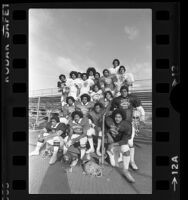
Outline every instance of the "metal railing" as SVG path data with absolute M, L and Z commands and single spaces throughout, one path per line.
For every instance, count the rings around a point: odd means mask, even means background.
M 133 86 L 130 86 L 130 92 L 136 91 L 140 92 L 147 91 L 152 91 L 152 79 L 144 79 L 140 80 L 135 80 L 135 83 L 134 81 Z M 45 88 L 47 89 L 31 90 L 29 92 L 29 97 L 37 97 L 41 96 L 39 97 L 48 96 L 60 96 L 61 94 L 62 93 L 58 92 L 58 88 Z

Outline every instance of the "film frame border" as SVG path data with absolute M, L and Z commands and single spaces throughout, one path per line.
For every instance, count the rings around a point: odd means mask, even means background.
M 176 134 L 179 130 L 180 124 L 178 123 L 176 127 L 171 127 L 172 120 L 180 120 L 169 99 L 171 93 L 173 89 L 174 73 L 171 66 L 175 66 L 175 76 L 179 79 L 179 46 L 178 48 L 179 37 L 178 33 L 179 27 L 178 23 L 179 5 L 178 3 L 125 3 L 117 3 L 109 2 L 108 8 L 148 8 L 152 9 L 152 130 L 153 134 L 152 141 L 152 150 L 153 154 L 152 161 L 152 175 L 153 190 L 151 195 L 143 195 L 143 198 L 154 199 L 161 198 L 161 195 L 167 196 L 176 199 L 179 197 L 179 185 L 175 192 L 173 192 L 171 183 L 175 176 L 179 183 L 179 170 L 177 170 L 178 175 L 174 176 L 170 174 L 174 156 L 178 156 L 178 166 L 179 164 L 179 139 Z M 59 3 L 55 4 L 47 3 L 41 3 L 35 4 L 31 3 L 25 4 L 4 4 L 4 9 L 9 9 L 9 15 L 7 16 L 9 23 L 9 37 L 7 39 L 9 45 L 9 66 L 4 69 L 5 73 L 2 79 L 9 78 L 9 84 L 2 81 L 4 89 L 3 91 L 4 98 L 2 104 L 7 102 L 7 106 L 4 110 L 3 117 L 6 117 L 8 123 L 12 122 L 13 127 L 4 123 L 3 126 L 5 134 L 2 139 L 7 142 L 5 146 L 5 152 L 3 153 L 9 157 L 3 157 L 9 173 L 13 169 L 15 173 L 7 174 L 5 170 L 2 193 L 5 199 L 12 199 L 13 196 L 19 198 L 24 196 L 28 198 L 28 171 L 24 168 L 28 168 L 28 139 L 27 135 L 28 129 L 28 118 L 27 114 L 28 106 L 28 61 L 29 57 L 28 50 L 28 9 L 33 8 L 58 8 L 59 5 L 65 8 L 91 8 L 107 8 L 106 5 L 98 3 L 85 3 L 80 6 L 80 3 L 70 4 L 72 3 Z M 38 199 L 35 195 L 29 194 L 29 198 Z M 62 198 L 62 195 L 55 195 L 57 199 Z M 52 198 L 47 195 L 41 195 L 48 199 Z M 158 178 L 154 177 L 157 171 Z M 131 198 L 136 195 L 127 195 Z M 6 46 L 5 40 L 1 42 Z M 168 152 L 164 153 L 167 148 Z M 7 59 L 7 54 L 5 54 Z

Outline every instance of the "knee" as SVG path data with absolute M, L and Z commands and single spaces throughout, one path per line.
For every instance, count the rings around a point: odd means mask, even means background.
M 95 130 L 93 128 L 89 128 L 91 129 L 88 129 L 87 134 L 87 136 L 90 136 L 95 135 Z
M 128 145 L 122 145 L 121 147 L 121 151 L 124 156 L 129 156 L 130 154 L 130 149 Z
M 129 151 L 123 152 L 122 155 L 125 156 L 130 156 L 130 149 Z
M 83 137 L 85 138 L 80 139 L 80 145 L 81 147 L 85 147 L 87 142 L 87 137 Z

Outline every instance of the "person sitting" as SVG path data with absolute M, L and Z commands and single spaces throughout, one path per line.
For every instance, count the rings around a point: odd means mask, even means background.
M 68 136 L 64 145 L 67 150 L 65 151 L 68 151 L 68 148 L 72 145 L 77 142 L 80 142 L 80 158 L 82 161 L 84 157 L 86 152 L 87 134 L 87 132 L 90 127 L 88 118 L 84 117 L 83 118 L 83 113 L 80 111 L 75 111 L 71 114 L 71 118 L 68 123 L 69 127 L 69 132 Z
M 47 143 L 53 146 L 53 154 L 49 162 L 49 164 L 53 164 L 56 162 L 57 158 L 57 153 L 60 147 L 62 147 L 64 143 L 64 139 L 66 138 L 66 133 L 67 127 L 64 123 L 60 123 L 59 118 L 58 116 L 53 116 L 51 119 L 51 126 L 47 129 L 46 127 L 40 135 L 39 135 L 37 144 L 35 150 L 32 152 L 31 152 L 30 156 L 39 155 L 41 149 L 45 143 Z M 50 125 L 49 123 L 48 126 Z
M 76 110 L 81 111 L 86 118 L 88 114 L 91 109 L 93 108 L 94 104 L 95 103 L 91 102 L 91 97 L 87 94 L 82 94 L 81 97 L 81 102 L 77 102 L 76 106 Z
M 131 182 L 135 182 L 134 178 L 132 176 L 129 171 L 130 157 L 130 149 L 128 144 L 128 140 L 131 138 L 132 132 L 132 126 L 130 122 L 125 120 L 125 116 L 121 109 L 115 109 L 117 110 L 113 111 L 112 115 L 107 117 L 106 120 L 106 132 L 108 143 L 108 147 L 107 154 L 108 154 L 110 158 L 110 162 L 112 166 L 118 166 L 119 168 L 118 160 L 121 153 L 123 160 L 123 173 L 126 178 Z M 114 153 L 118 148 L 119 152 Z
M 99 85 L 98 84 L 94 84 L 96 85 L 93 85 L 91 95 L 90 93 L 91 99 L 92 101 L 96 102 L 100 100 L 102 97 L 103 99 L 103 94 L 102 90 L 101 90 Z

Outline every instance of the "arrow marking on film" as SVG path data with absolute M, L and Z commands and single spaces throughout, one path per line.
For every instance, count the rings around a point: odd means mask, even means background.
M 178 184 L 178 183 L 175 177 L 174 177 L 172 181 L 172 183 L 174 187 L 173 188 L 175 192 L 176 190 L 176 184 Z

